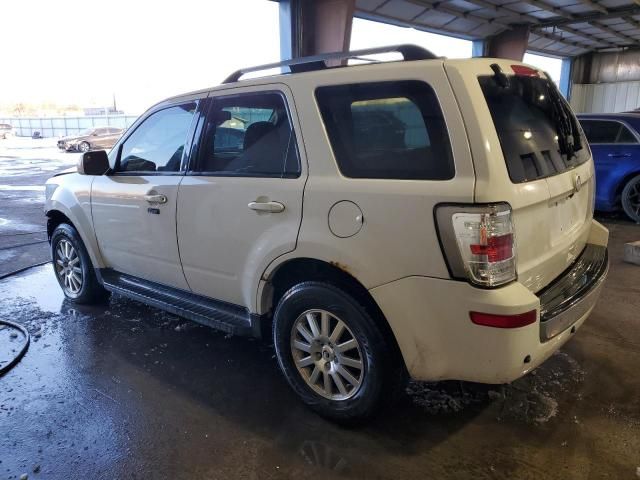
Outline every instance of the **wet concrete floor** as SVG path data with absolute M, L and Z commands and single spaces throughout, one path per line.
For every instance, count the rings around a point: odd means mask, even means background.
M 36 139 L 12 137 L 8 139 L 0 139 L 0 277 L 23 268 L 46 261 L 50 258 L 46 232 L 46 220 L 43 214 L 44 196 L 44 182 L 55 173 L 76 165 L 80 155 L 76 153 L 61 152 L 57 148 L 55 139 Z
M 544 479 L 636 478 L 640 452 L 640 267 L 621 263 L 622 243 L 639 238 L 640 227 L 619 221 L 611 224 L 611 272 L 602 298 L 588 322 L 562 350 L 532 374 L 506 387 L 484 387 L 456 382 L 410 385 L 406 396 L 363 428 L 344 429 L 315 416 L 296 399 L 279 373 L 272 347 L 267 343 L 228 336 L 115 295 L 106 306 L 79 308 L 64 301 L 49 264 L 0 281 L 0 317 L 26 325 L 33 341 L 24 359 L 0 380 L 0 478 L 11 478 L 84 479 L 211 479 L 332 478 L 339 475 L 353 478 Z

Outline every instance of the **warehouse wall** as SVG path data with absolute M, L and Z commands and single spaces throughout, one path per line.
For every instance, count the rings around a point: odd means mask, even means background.
M 571 91 L 570 103 L 574 111 L 580 113 L 609 113 L 630 111 L 640 107 L 640 81 L 632 81 L 628 82 L 623 82 L 592 84 L 573 84 Z
M 572 83 L 570 104 L 577 112 L 588 112 L 601 113 L 629 111 L 640 107 L 640 49 L 618 52 L 594 52 L 577 57 L 573 62 L 571 79 Z

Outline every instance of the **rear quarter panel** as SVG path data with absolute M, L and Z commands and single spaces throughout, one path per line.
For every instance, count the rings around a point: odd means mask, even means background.
M 433 217 L 434 206 L 442 202 L 471 202 L 473 197 L 474 173 L 464 125 L 454 96 L 440 59 L 426 62 L 406 62 L 399 66 L 393 63 L 343 69 L 335 69 L 309 74 L 299 74 L 289 80 L 289 86 L 294 94 L 303 134 L 303 139 L 309 164 L 309 176 L 304 194 L 303 217 L 296 250 L 281 257 L 267 268 L 265 279 L 282 263 L 292 258 L 314 258 L 334 264 L 356 278 L 368 289 L 401 278 L 414 275 L 450 278 L 439 244 Z M 420 80 L 429 84 L 434 90 L 444 114 L 451 142 L 456 171 L 454 179 L 442 181 L 348 178 L 342 175 L 338 167 L 316 102 L 315 91 L 317 86 L 390 81 L 394 80 Z M 363 214 L 363 225 L 359 233 L 347 238 L 339 238 L 331 233 L 328 222 L 328 215 L 333 205 L 344 199 L 358 205 Z

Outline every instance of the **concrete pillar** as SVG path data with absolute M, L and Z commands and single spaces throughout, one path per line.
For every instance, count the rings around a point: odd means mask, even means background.
M 487 54 L 488 57 L 511 59 L 518 61 L 522 61 L 528 45 L 529 29 L 528 25 L 517 25 L 488 39 Z
M 349 49 L 351 29 L 355 6 L 355 0 L 280 0 L 280 33 L 281 57 L 285 59 L 337 51 L 344 51 Z

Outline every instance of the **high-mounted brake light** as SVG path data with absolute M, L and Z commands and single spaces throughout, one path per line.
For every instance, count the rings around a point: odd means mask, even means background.
M 505 203 L 485 206 L 442 206 L 437 209 L 436 214 L 444 251 L 452 274 L 457 278 L 466 278 L 479 285 L 492 287 L 506 284 L 516 278 L 515 239 L 510 207 Z
M 539 72 L 535 69 L 522 65 L 511 65 L 511 68 L 515 74 L 517 76 L 540 77 L 540 76 Z

